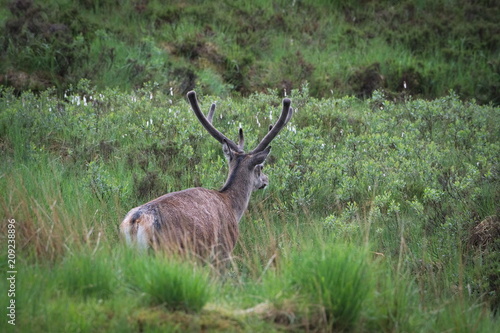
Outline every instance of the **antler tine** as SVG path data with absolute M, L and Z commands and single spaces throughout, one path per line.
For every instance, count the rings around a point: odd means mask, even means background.
M 256 148 L 251 151 L 250 154 L 256 153 L 261 151 L 265 149 L 276 136 L 289 121 L 293 114 L 293 110 L 290 106 L 292 101 L 286 97 L 283 101 L 283 107 L 282 112 L 278 120 L 274 126 L 271 125 L 269 130 L 265 137 L 261 141 Z
M 244 148 L 244 139 L 243 130 L 240 126 L 239 131 L 239 141 L 238 146 L 243 152 Z
M 191 91 L 187 93 L 187 97 L 191 105 L 193 111 L 204 128 L 218 141 L 222 144 L 226 142 L 229 147 L 233 150 L 237 152 L 243 152 L 242 149 L 231 140 L 229 139 L 214 127 L 211 122 L 212 120 L 213 114 L 215 111 L 215 105 L 213 103 L 208 115 L 209 119 L 206 118 L 199 107 L 195 91 Z
M 293 108 L 290 107 L 287 117 L 285 121 L 285 125 L 289 122 L 293 114 Z
M 212 123 L 213 117 L 215 111 L 216 105 L 216 103 L 213 103 L 211 106 L 211 107 L 207 116 L 207 120 L 211 123 Z

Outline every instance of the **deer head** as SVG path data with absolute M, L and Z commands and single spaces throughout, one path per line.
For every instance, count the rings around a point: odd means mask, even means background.
M 193 111 L 204 128 L 222 145 L 222 149 L 228 161 L 229 167 L 228 177 L 223 187 L 218 191 L 201 188 L 192 188 L 177 192 L 169 193 L 131 210 L 120 225 L 121 231 L 128 243 L 135 244 L 141 248 L 167 249 L 177 251 L 190 250 L 201 256 L 212 254 L 227 256 L 233 249 L 238 236 L 238 224 L 244 212 L 247 208 L 251 192 L 266 187 L 269 183 L 268 177 L 262 172 L 264 162 L 269 154 L 271 148 L 269 144 L 286 125 L 292 117 L 291 101 L 285 97 L 283 101 L 283 107 L 280 117 L 275 125 L 269 127 L 269 131 L 255 148 L 247 153 L 244 150 L 244 139 L 243 130 L 239 128 L 239 139 L 238 144 L 229 139 L 212 125 L 212 121 L 216 106 L 213 103 L 206 117 L 199 107 L 195 92 L 191 91 L 187 95 Z

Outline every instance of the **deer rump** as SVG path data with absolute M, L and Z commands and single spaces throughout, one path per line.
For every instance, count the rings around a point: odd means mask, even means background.
M 135 244 L 141 249 L 147 249 L 162 250 L 175 253 L 186 252 L 193 253 L 201 257 L 207 257 L 215 255 L 219 257 L 227 257 L 235 246 L 238 235 L 238 222 L 231 209 L 223 198 L 220 192 L 198 187 L 166 194 L 143 205 L 133 209 L 127 214 L 120 227 L 121 231 L 129 245 Z

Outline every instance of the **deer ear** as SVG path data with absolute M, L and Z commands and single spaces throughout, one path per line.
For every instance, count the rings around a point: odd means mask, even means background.
M 260 152 L 254 155 L 252 158 L 250 165 L 254 166 L 257 165 L 264 163 L 265 160 L 269 154 L 271 149 L 271 146 L 268 146 L 267 148 Z
M 223 140 L 223 142 L 222 146 L 223 152 L 226 158 L 230 161 L 234 158 L 234 153 L 231 149 L 226 141 L 227 140 Z

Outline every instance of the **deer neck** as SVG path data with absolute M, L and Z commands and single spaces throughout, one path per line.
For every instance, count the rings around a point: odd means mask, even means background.
M 253 185 L 248 178 L 247 174 L 239 170 L 241 166 L 238 160 L 235 166 L 231 169 L 225 184 L 219 192 L 226 196 L 235 215 L 237 219 L 238 223 L 248 206 L 249 201 L 253 190 Z

